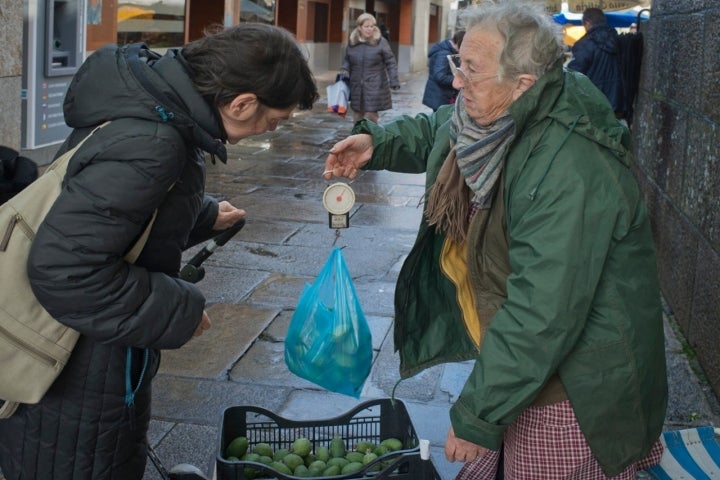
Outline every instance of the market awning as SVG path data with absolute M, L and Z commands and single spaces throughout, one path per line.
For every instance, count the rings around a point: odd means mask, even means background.
M 630 27 L 631 24 L 638 23 L 638 20 L 643 21 L 647 21 L 649 18 L 649 14 L 647 10 L 642 11 L 639 19 L 638 14 L 635 10 L 626 10 L 628 11 L 604 12 L 609 25 L 614 28 L 625 28 Z M 561 25 L 582 25 L 582 14 L 565 12 L 553 15 L 554 20 Z

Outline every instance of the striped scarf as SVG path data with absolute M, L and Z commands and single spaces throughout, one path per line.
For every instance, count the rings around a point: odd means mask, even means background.
M 439 231 L 446 232 L 448 236 L 458 243 L 465 240 L 469 224 L 469 215 L 471 203 L 477 205 L 481 208 L 490 208 L 496 184 L 502 169 L 506 148 L 514 137 L 514 122 L 509 114 L 505 114 L 488 127 L 478 126 L 467 114 L 460 96 L 456 102 L 452 122 L 452 134 L 454 143 L 448 156 L 442 166 L 436 180 L 429 193 L 427 208 L 425 214 L 430 225 L 435 225 Z

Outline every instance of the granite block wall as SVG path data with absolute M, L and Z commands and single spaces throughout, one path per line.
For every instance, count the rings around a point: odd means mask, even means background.
M 636 160 L 636 173 L 648 204 L 656 240 L 660 280 L 664 295 L 689 344 L 693 347 L 715 393 L 720 394 L 720 268 L 720 0 L 653 0 L 651 20 L 641 24 L 640 31 L 643 38 L 643 55 L 639 89 L 633 123 L 633 135 Z
M 21 91 L 22 64 L 23 12 L 23 0 L 0 0 L 0 60 L 0 144 L 19 150 L 21 142 L 21 103 L 20 99 Z

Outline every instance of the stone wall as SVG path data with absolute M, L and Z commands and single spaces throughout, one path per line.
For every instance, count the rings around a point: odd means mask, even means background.
M 0 144 L 20 151 L 21 141 L 21 103 L 20 99 L 21 91 L 22 66 L 23 12 L 23 0 L 0 0 L 0 64 Z
M 653 0 L 651 20 L 640 25 L 644 46 L 639 91 L 634 118 L 633 132 L 639 179 L 646 196 L 656 238 L 661 286 L 665 297 L 689 344 L 694 349 L 715 393 L 720 395 L 720 261 L 720 77 L 720 0 Z

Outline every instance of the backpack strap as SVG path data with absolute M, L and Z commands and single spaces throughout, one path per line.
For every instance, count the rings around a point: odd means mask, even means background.
M 157 215 L 159 209 L 155 209 L 148 224 L 140 237 L 132 248 L 125 256 L 124 259 L 130 263 L 134 263 L 137 259 L 142 251 L 146 243 L 150 232 Z M 174 181 L 168 189 L 168 193 L 174 187 L 175 183 Z
M 66 173 L 69 161 L 72 157 L 90 137 L 100 129 L 111 123 L 108 121 L 94 128 L 91 133 L 84 138 L 74 147 L 64 153 L 54 161 L 50 165 L 45 171 L 55 170 L 59 176 L 64 177 Z
M 66 152 L 53 162 L 48 168 L 48 170 L 53 169 L 57 171 L 61 176 L 65 175 L 69 161 L 77 150 L 95 133 L 100 129 L 112 122 L 108 121 L 94 128 L 93 131 L 79 142 L 76 146 Z M 123 257 L 130 263 L 135 263 L 146 243 L 157 214 L 157 208 L 153 213 L 151 218 L 148 224 L 139 238 L 128 253 Z M 5 407 L 0 407 L 0 410 Z M 175 185 L 173 184 L 170 188 Z
M 140 237 L 129 252 L 124 257 L 126 261 L 130 263 L 134 263 L 137 259 L 142 251 L 147 241 L 150 232 L 158 212 L 156 208 L 147 226 Z
M 17 408 L 18 408 L 19 404 L 18 402 L 4 401 L 0 409 L 0 419 L 8 418 L 13 415 Z

